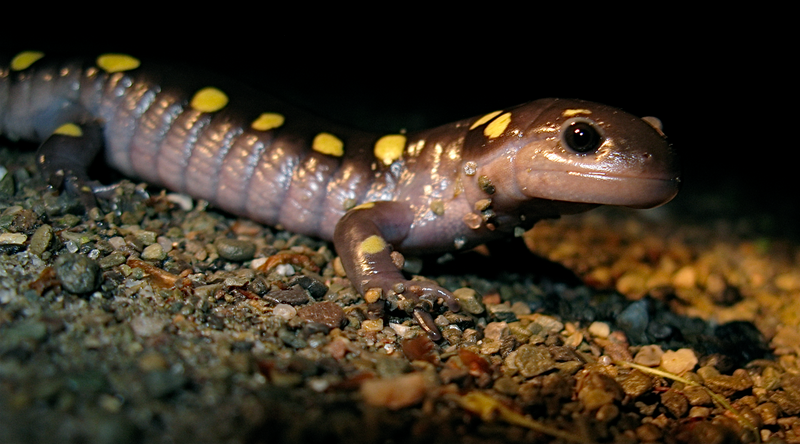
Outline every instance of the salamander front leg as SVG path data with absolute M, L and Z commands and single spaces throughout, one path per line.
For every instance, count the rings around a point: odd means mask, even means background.
M 412 210 L 405 203 L 388 201 L 363 204 L 349 211 L 337 224 L 334 236 L 334 243 L 348 276 L 356 288 L 370 304 L 370 309 L 381 311 L 387 299 L 397 297 L 398 307 L 410 314 L 434 341 L 442 338 L 441 333 L 433 321 L 431 313 L 437 301 L 441 298 L 452 311 L 461 309 L 457 299 L 448 291 L 437 285 L 405 279 L 391 258 L 393 245 L 399 245 L 408 235 L 413 219 Z

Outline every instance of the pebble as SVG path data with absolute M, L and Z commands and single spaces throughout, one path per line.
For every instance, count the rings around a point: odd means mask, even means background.
M 306 303 L 310 300 L 307 292 L 298 285 L 294 285 L 287 289 L 271 291 L 264 296 L 264 299 L 273 303 L 278 304 L 301 305 Z
M 604 322 L 599 322 L 595 321 L 589 326 L 588 330 L 590 334 L 596 337 L 603 338 L 607 338 L 610 333 L 610 325 Z
M 251 259 L 255 256 L 256 247 L 254 243 L 250 241 L 236 239 L 232 239 L 224 237 L 218 237 L 214 242 L 214 246 L 216 247 L 220 257 L 233 262 L 243 262 Z
M 691 349 L 683 348 L 676 351 L 667 351 L 662 355 L 660 364 L 663 369 L 668 372 L 677 375 L 681 375 L 693 369 L 697 365 L 698 360 L 694 352 Z
M 654 384 L 652 378 L 639 370 L 634 370 L 628 375 L 622 378 L 620 384 L 625 394 L 635 399 L 636 398 L 650 392 Z
M 503 333 L 508 327 L 508 322 L 491 322 L 485 327 L 484 332 L 484 339 L 496 341 L 500 341 Z
M 142 259 L 147 260 L 162 260 L 166 258 L 166 253 L 161 245 L 157 243 L 153 243 L 144 248 L 142 252 Z
M 697 273 L 694 267 L 690 265 L 687 265 L 676 272 L 673 277 L 672 281 L 673 285 L 679 288 L 690 289 L 695 288 L 697 281 Z
M 297 310 L 289 304 L 280 303 L 274 307 L 272 312 L 274 315 L 284 319 L 288 321 L 293 318 L 297 315 Z
M 634 358 L 634 363 L 649 367 L 656 367 L 661 364 L 661 361 L 664 353 L 660 346 L 656 345 L 645 345 L 637 352 Z
M 37 343 L 45 339 L 47 334 L 47 327 L 45 323 L 35 320 L 28 320 L 18 323 L 9 328 L 5 328 L 0 336 L 0 351 L 17 348 L 24 343 L 30 342 Z
M 531 315 L 530 319 L 536 324 L 540 325 L 545 332 L 552 333 L 557 333 L 561 332 L 564 328 L 564 324 L 555 318 L 553 317 L 537 313 L 532 315 Z
M 366 320 L 362 321 L 361 326 L 362 330 L 375 332 L 382 331 L 384 327 L 383 319 L 377 319 L 375 320 Z
M 631 343 L 638 344 L 646 344 L 649 342 L 646 334 L 646 330 L 649 322 L 648 307 L 647 301 L 643 299 L 630 304 L 616 317 L 617 326 L 624 331 Z
M 73 253 L 64 253 L 57 258 L 54 264 L 54 268 L 63 288 L 72 293 L 79 294 L 83 294 L 93 291 L 99 287 L 101 279 L 100 268 L 96 262 L 82 255 Z
M 662 405 L 664 405 L 674 418 L 681 418 L 685 416 L 689 407 L 689 403 L 685 396 L 675 390 L 670 389 L 660 395 Z
M 611 377 L 605 374 L 595 371 L 588 371 L 578 382 L 578 391 L 577 395 L 578 399 L 583 405 L 584 409 L 590 411 L 598 409 L 613 402 L 622 400 L 624 396 L 624 392 L 621 386 Z
M 50 245 L 53 239 L 53 230 L 50 225 L 44 224 L 37 228 L 37 229 L 31 237 L 29 248 L 30 252 L 39 256 L 41 256 L 47 249 Z
M 662 438 L 663 434 L 660 428 L 653 424 L 647 423 L 649 424 L 644 424 L 638 427 L 635 432 L 636 438 L 642 442 L 656 442 Z
M 472 314 L 480 314 L 484 312 L 485 308 L 481 302 L 480 298 L 476 291 L 470 288 L 459 288 L 454 291 L 453 294 L 460 302 L 462 310 Z
M 514 363 L 519 372 L 523 377 L 530 378 L 541 374 L 555 368 L 555 361 L 551 358 L 551 354 L 545 347 L 528 344 L 524 344 L 515 351 Z
M 297 313 L 299 317 L 306 321 L 319 323 L 327 326 L 332 329 L 341 327 L 345 319 L 345 313 L 335 302 L 325 301 L 298 308 Z
M 387 407 L 391 410 L 396 410 L 414 405 L 420 402 L 424 397 L 427 390 L 425 376 L 420 372 L 416 372 L 391 378 L 387 378 L 368 380 L 361 385 L 360 392 L 363 399 L 367 404 L 375 406 Z
M 167 320 L 147 315 L 141 315 L 135 317 L 128 322 L 131 328 L 137 336 L 146 337 L 150 337 L 160 333 L 169 323 Z
M 752 379 L 744 369 L 736 369 L 732 375 L 723 375 L 716 372 L 702 372 L 698 369 L 698 373 L 703 377 L 704 385 L 711 390 L 717 393 L 727 397 L 731 396 L 735 393 L 744 391 L 752 388 L 753 384 Z M 703 367 L 704 370 L 709 367 Z
M 0 245 L 20 245 L 24 244 L 27 239 L 27 235 L 20 233 L 2 233 L 0 236 Z
M 709 407 L 697 406 L 692 406 L 688 413 L 688 418 L 708 418 L 711 414 L 711 410 Z
M 707 390 L 702 387 L 689 385 L 684 387 L 682 391 L 686 397 L 690 405 L 695 406 L 700 406 L 711 405 L 712 399 L 710 395 Z

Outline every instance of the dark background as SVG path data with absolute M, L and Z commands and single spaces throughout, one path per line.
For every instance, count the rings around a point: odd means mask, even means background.
M 100 52 L 126 52 L 144 59 L 155 58 L 222 73 L 329 118 L 364 129 L 382 131 L 412 130 L 436 125 L 544 97 L 579 98 L 613 105 L 639 116 L 652 115 L 661 118 L 665 132 L 680 154 L 684 173 L 682 190 L 668 208 L 687 221 L 746 220 L 760 234 L 797 235 L 798 198 L 795 171 L 800 160 L 796 102 L 797 88 L 792 61 L 797 57 L 789 36 L 783 37 L 755 15 L 748 21 L 746 11 L 736 17 L 739 22 L 709 14 L 692 22 L 652 21 L 652 17 L 611 20 L 586 13 L 583 21 L 525 22 L 524 12 L 494 16 L 488 11 L 479 19 L 512 21 L 513 26 L 488 29 L 448 19 L 371 21 L 320 17 L 311 23 L 299 14 L 274 24 L 270 18 L 242 21 L 209 18 L 205 28 L 164 19 L 99 30 L 88 28 L 76 34 L 68 27 L 47 38 L 31 35 L 3 52 L 43 48 L 54 52 L 94 55 Z

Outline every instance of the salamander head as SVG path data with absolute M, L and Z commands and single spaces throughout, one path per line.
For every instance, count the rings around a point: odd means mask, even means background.
M 528 197 L 575 203 L 616 205 L 640 208 L 649 208 L 669 202 L 677 193 L 680 181 L 677 155 L 653 120 L 644 120 L 612 107 L 584 101 L 555 99 L 548 99 L 529 111 L 524 109 L 532 104 L 515 109 L 514 114 L 529 114 L 533 121 L 521 132 L 523 144 L 515 154 L 515 176 L 519 192 Z

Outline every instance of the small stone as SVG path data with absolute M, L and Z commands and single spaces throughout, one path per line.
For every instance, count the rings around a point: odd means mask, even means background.
M 341 327 L 345 319 L 345 313 L 336 303 L 328 301 L 324 301 L 305 306 L 298 309 L 298 316 L 308 322 L 316 322 L 327 326 L 332 329 Z
M 755 407 L 754 412 L 755 413 L 760 415 L 764 425 L 776 425 L 779 412 L 778 406 L 774 403 L 770 402 L 766 402 L 762 404 Z
M 492 340 L 496 341 L 500 341 L 503 333 L 508 327 L 508 323 L 504 322 L 491 322 L 485 327 L 484 332 L 484 339 Z
M 452 293 L 459 300 L 462 309 L 472 314 L 479 314 L 484 313 L 485 309 L 476 291 L 470 288 L 459 288 Z
M 130 320 L 129 324 L 131 328 L 137 336 L 146 337 L 151 337 L 161 332 L 169 323 L 167 320 L 155 317 L 154 316 L 140 315 Z
M 163 249 L 161 245 L 157 243 L 153 243 L 144 248 L 142 252 L 142 259 L 147 260 L 162 260 L 166 258 L 166 254 Z
M 723 425 L 707 421 L 692 421 L 688 422 L 679 422 L 677 426 L 671 432 L 674 442 L 685 443 L 733 443 L 740 442 L 739 438 L 733 430 Z
M 588 329 L 590 334 L 596 337 L 603 338 L 607 338 L 610 333 L 610 327 L 608 323 L 596 321 L 591 324 Z
M 290 279 L 287 284 L 290 286 L 298 285 L 307 291 L 314 298 L 322 298 L 328 291 L 328 286 L 317 276 L 302 274 L 298 274 Z
M 660 428 L 653 424 L 648 423 L 640 426 L 635 431 L 637 439 L 643 442 L 657 442 L 662 438 L 663 434 Z
M 590 411 L 598 409 L 604 406 L 623 399 L 624 395 L 623 389 L 614 379 L 607 375 L 594 371 L 586 374 L 578 381 L 578 400 L 583 404 L 584 410 Z
M 621 380 L 620 384 L 625 394 L 630 397 L 635 399 L 647 393 L 649 393 L 653 386 L 653 381 L 651 377 L 638 370 L 635 370 Z
M 687 398 L 690 405 L 694 406 L 698 406 L 711 405 L 712 399 L 707 390 L 701 387 L 697 386 L 692 386 L 690 385 L 685 387 L 682 391 Z
M 697 282 L 697 273 L 694 267 L 687 265 L 676 272 L 673 277 L 672 282 L 675 287 L 687 289 L 694 288 Z
M 516 396 L 519 392 L 520 385 L 512 378 L 504 376 L 497 379 L 494 383 L 493 388 L 500 393 L 511 396 Z
M 53 230 L 50 225 L 44 224 L 38 228 L 31 237 L 29 248 L 30 252 L 39 256 L 40 256 L 47 250 L 53 239 Z
M 157 233 L 152 231 L 144 230 L 139 230 L 134 233 L 135 239 L 139 242 L 146 246 L 153 245 L 156 241 L 157 237 Z
M 375 287 L 367 290 L 364 294 L 364 299 L 367 303 L 371 304 L 381 299 L 383 295 L 383 290 L 379 287 Z
M 126 262 L 127 258 L 123 253 L 118 251 L 114 251 L 109 254 L 108 255 L 97 260 L 98 265 L 103 269 L 108 269 L 122 264 Z
M 708 418 L 711 414 L 711 409 L 707 407 L 697 406 L 692 406 L 688 413 L 688 418 Z
M 752 388 L 753 382 L 748 373 L 742 369 L 736 369 L 731 376 L 718 374 L 716 375 L 708 375 L 703 377 L 705 386 L 715 392 L 727 397 L 739 392 Z
M 649 342 L 646 334 L 646 330 L 649 322 L 648 306 L 648 302 L 644 299 L 632 303 L 617 315 L 617 325 L 625 332 L 631 343 L 645 344 Z
M 272 314 L 288 321 L 296 316 L 297 312 L 295 308 L 290 305 L 281 303 L 276 305 L 273 309 Z
M 553 317 L 536 313 L 538 314 L 532 315 L 532 319 L 533 323 L 540 325 L 545 332 L 552 333 L 557 333 L 561 332 L 564 328 L 564 324 Z
M 287 289 L 272 291 L 263 296 L 265 300 L 269 301 L 276 304 L 280 304 L 301 305 L 307 303 L 309 299 L 308 293 L 298 285 L 295 285 Z
M 595 417 L 598 421 L 605 422 L 609 422 L 617 418 L 620 412 L 618 407 L 614 404 L 605 404 L 598 409 Z
M 686 397 L 674 390 L 671 389 L 661 394 L 661 402 L 674 417 L 681 418 L 688 412 L 688 402 Z
M 650 367 L 657 367 L 661 362 L 664 353 L 660 346 L 654 345 L 646 345 L 641 348 L 634 358 L 634 363 Z
M 220 256 L 228 261 L 241 262 L 249 260 L 254 257 L 256 247 L 254 243 L 249 241 L 244 240 L 232 239 L 223 237 L 219 237 L 215 240 L 214 244 Z
M 378 332 L 383 330 L 384 326 L 382 319 L 377 319 L 373 320 L 366 320 L 362 321 L 361 326 L 362 330 L 367 331 Z
M 661 367 L 666 371 L 673 374 L 680 375 L 693 369 L 697 365 L 698 360 L 694 352 L 690 349 L 683 348 L 676 351 L 669 351 L 665 352 L 661 359 Z
M 363 399 L 369 405 L 386 407 L 392 410 L 396 410 L 416 404 L 424 398 L 426 391 L 426 383 L 424 375 L 418 372 L 408 374 L 391 378 L 367 380 L 361 385 L 360 392 Z
M 80 254 L 66 253 L 58 257 L 54 265 L 56 274 L 61 282 L 63 288 L 72 293 L 79 294 L 87 293 L 93 291 L 99 287 L 102 277 L 100 273 L 100 268 L 96 262 Z
M 20 233 L 2 233 L 0 236 L 0 245 L 20 245 L 24 244 L 27 239 L 27 235 Z
M 545 347 L 537 346 L 529 344 L 525 344 L 517 349 L 514 361 L 517 369 L 523 377 L 530 378 L 541 374 L 555 368 L 555 361 L 551 358 L 551 354 Z

